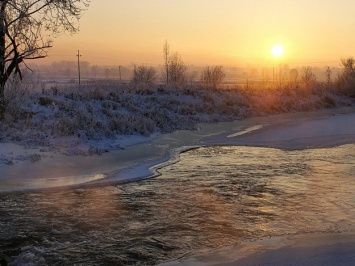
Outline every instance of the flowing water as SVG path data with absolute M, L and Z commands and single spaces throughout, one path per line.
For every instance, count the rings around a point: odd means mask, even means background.
M 157 263 L 213 250 L 224 246 L 271 237 L 293 234 L 350 232 L 354 233 L 355 210 L 355 145 L 345 145 L 333 148 L 290 151 L 267 148 L 243 147 L 203 147 L 181 154 L 181 160 L 160 170 L 161 176 L 154 178 L 126 184 L 86 188 L 46 190 L 36 192 L 0 194 L 0 257 L 14 265 L 29 263 L 33 265 L 153 265 Z

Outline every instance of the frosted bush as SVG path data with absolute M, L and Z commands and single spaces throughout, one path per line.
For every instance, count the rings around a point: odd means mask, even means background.
M 77 126 L 74 121 L 70 118 L 64 115 L 63 115 L 59 117 L 58 117 L 57 121 L 54 124 L 52 128 L 51 135 L 56 136 L 70 136 L 75 134 Z

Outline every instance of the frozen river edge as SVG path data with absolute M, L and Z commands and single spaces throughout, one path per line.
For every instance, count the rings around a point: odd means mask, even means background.
M 199 125 L 199 130 L 195 131 L 184 130 L 158 136 L 145 142 L 129 146 L 124 149 L 111 151 L 100 156 L 68 156 L 56 153 L 47 153 L 40 162 L 35 163 L 28 161 L 19 162 L 14 165 L 0 165 L 0 192 L 8 192 L 68 186 L 86 186 L 128 182 L 158 175 L 158 169 L 178 160 L 180 153 L 195 147 L 220 145 L 233 146 L 249 146 L 270 147 L 284 149 L 298 149 L 328 147 L 355 142 L 355 106 L 335 109 L 328 109 L 320 111 L 273 115 L 264 117 L 258 117 L 232 122 L 225 122 Z M 0 150 L 12 153 L 11 149 L 19 149 L 22 153 L 26 151 L 16 145 L 1 143 Z

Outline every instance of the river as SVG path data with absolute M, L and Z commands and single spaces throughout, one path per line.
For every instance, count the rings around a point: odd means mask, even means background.
M 196 148 L 181 154 L 180 160 L 159 170 L 161 175 L 154 178 L 123 184 L 94 187 L 49 189 L 29 192 L 5 193 L 0 194 L 0 258 L 10 261 L 10 265 L 71 265 L 75 264 L 90 265 L 153 265 L 166 261 L 211 251 L 226 246 L 273 237 L 313 233 L 354 233 L 355 205 L 355 144 L 349 144 L 330 148 L 297 150 L 290 151 L 270 148 L 235 146 L 215 146 Z

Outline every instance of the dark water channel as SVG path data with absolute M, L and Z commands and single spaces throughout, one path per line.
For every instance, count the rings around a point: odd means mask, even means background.
M 0 258 L 12 265 L 85 265 L 154 265 L 160 262 L 210 251 L 224 246 L 281 235 L 332 232 L 354 232 L 355 210 L 355 145 L 345 145 L 340 147 L 321 149 L 293 151 L 283 151 L 275 149 L 247 147 L 209 147 L 192 150 L 181 155 L 181 161 L 161 169 L 162 175 L 156 178 L 122 185 L 90 188 L 52 190 L 23 193 L 0 194 Z

